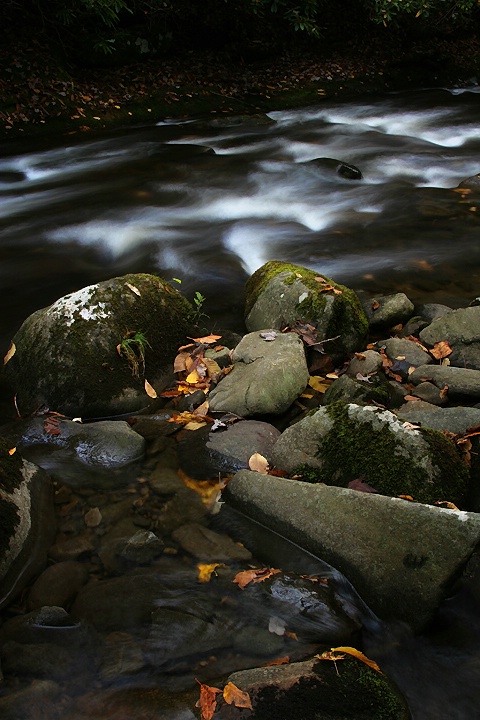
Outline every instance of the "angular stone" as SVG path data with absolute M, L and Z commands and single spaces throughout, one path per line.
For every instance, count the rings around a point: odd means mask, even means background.
M 278 414 L 284 412 L 305 388 L 309 377 L 302 340 L 294 333 L 277 334 L 274 340 L 269 342 L 262 338 L 259 332 L 254 332 L 245 336 L 236 348 L 232 358 L 234 365 L 233 370 L 223 378 L 209 395 L 210 410 L 214 412 L 231 412 L 244 417 L 263 414 Z
M 372 298 L 364 308 L 371 328 L 376 329 L 389 328 L 401 323 L 406 322 L 412 315 L 414 311 L 414 305 L 404 293 L 395 293 L 397 294 Z M 378 302 L 379 306 L 373 309 L 374 302 Z
M 420 398 L 420 400 L 438 406 L 443 406 L 447 404 L 448 400 L 448 395 L 442 395 L 442 391 L 430 382 L 423 382 L 416 386 L 416 387 L 412 393 L 413 396 Z
M 245 560 L 249 560 L 252 556 L 251 552 L 244 547 L 233 542 L 231 538 L 226 535 L 215 532 L 206 527 L 196 523 L 183 525 L 172 533 L 173 539 L 180 544 L 183 549 L 190 553 L 195 557 L 205 562 L 229 562 Z
M 419 629 L 429 621 L 451 582 L 469 558 L 480 539 L 480 516 L 475 513 L 455 511 L 347 489 L 317 485 L 245 471 L 239 472 L 230 482 L 224 494 L 227 503 L 334 566 L 347 577 L 370 608 L 383 619 L 402 619 Z
M 442 317 L 438 318 L 420 332 L 420 338 L 425 345 L 433 347 L 435 343 L 442 341 L 448 342 L 453 351 L 448 357 L 451 364 L 462 368 L 469 368 L 480 370 L 480 306 L 474 306 L 455 310 Z
M 442 365 L 443 366 L 426 365 L 417 367 L 415 371 L 410 375 L 410 380 L 416 385 L 426 381 L 432 381 L 438 388 L 442 389 L 447 385 L 449 398 L 459 397 L 465 399 L 476 400 L 480 399 L 480 370 Z
M 383 362 L 380 353 L 373 350 L 367 350 L 356 354 L 352 359 L 349 364 L 346 374 L 354 378 L 359 373 L 364 376 L 377 372 L 382 366 Z

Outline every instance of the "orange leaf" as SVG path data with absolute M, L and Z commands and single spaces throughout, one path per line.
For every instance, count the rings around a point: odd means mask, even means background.
M 9 448 L 8 453 L 9 455 L 13 455 L 16 451 L 16 447 L 14 447 L 10 449 Z
M 238 572 L 233 581 L 234 583 L 238 584 L 240 589 L 244 589 L 249 583 L 253 582 L 255 583 L 264 581 L 277 573 L 281 572 L 281 570 L 272 568 L 266 568 L 260 569 L 255 569 Z
M 236 707 L 242 708 L 253 709 L 249 694 L 246 692 L 239 689 L 236 685 L 231 682 L 228 682 L 223 691 L 223 696 L 226 702 L 231 705 L 232 704 Z
M 205 344 L 210 344 L 215 342 L 218 340 L 222 337 L 221 335 L 217 335 L 209 334 L 211 335 L 201 337 L 199 338 L 189 338 L 195 341 L 194 342 Z
M 447 341 L 440 341 L 435 343 L 433 347 L 430 351 L 434 358 L 438 360 L 445 358 L 450 355 L 453 351 L 449 345 Z
M 211 720 L 215 711 L 217 703 L 215 696 L 221 692 L 219 688 L 212 687 L 202 683 L 196 679 L 200 686 L 200 697 L 195 706 L 201 709 L 201 716 L 202 720 Z
M 290 663 L 290 659 L 289 656 L 284 656 L 279 658 L 278 658 L 271 661 L 262 665 L 262 667 L 266 667 L 279 665 L 286 664 Z
M 356 658 L 366 664 L 373 669 L 381 673 L 379 666 L 372 660 L 366 656 L 360 651 L 354 648 L 346 646 L 339 646 L 341 647 L 331 648 L 331 652 L 339 652 L 348 654 Z
M 60 435 L 62 430 L 58 427 L 59 423 L 59 419 L 56 417 L 47 416 L 44 421 L 44 429 L 46 433 L 54 435 Z
M 414 500 L 412 496 L 410 495 L 403 495 L 403 494 L 398 496 L 399 499 L 403 499 L 410 502 L 414 502 Z
M 173 371 L 176 373 L 183 372 L 187 370 L 186 361 L 190 356 L 188 352 L 184 351 L 178 353 L 175 359 Z
M 376 300 L 375 299 L 372 303 L 371 307 L 372 311 L 373 311 L 377 310 L 380 306 L 380 303 Z

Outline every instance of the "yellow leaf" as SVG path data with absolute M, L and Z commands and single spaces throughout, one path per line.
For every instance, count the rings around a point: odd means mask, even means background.
M 134 286 L 127 282 L 128 283 L 125 283 L 128 288 L 138 296 L 141 296 L 141 294 L 139 290 Z
M 189 384 L 196 384 L 196 383 L 201 381 L 201 379 L 196 369 L 195 369 L 187 376 L 186 381 Z
M 249 459 L 249 468 L 253 471 L 258 472 L 262 474 L 268 474 L 269 466 L 267 459 L 258 453 L 254 453 Z
M 351 655 L 366 664 L 370 667 L 376 671 L 381 673 L 380 667 L 372 660 L 367 657 L 360 651 L 354 648 L 346 646 L 339 646 L 341 647 L 331 648 L 331 652 L 339 652 Z
M 202 362 L 205 366 L 207 370 L 208 376 L 211 377 L 216 374 L 221 373 L 221 369 L 217 362 L 213 359 L 204 357 L 202 358 Z
M 12 447 L 14 448 L 9 449 L 8 453 L 9 455 L 13 455 L 16 451 L 16 447 Z
M 244 708 L 253 709 L 249 694 L 246 692 L 239 689 L 236 685 L 231 682 L 228 682 L 223 691 L 223 696 L 226 702 L 240 708 Z
M 325 378 L 317 376 L 310 376 L 308 383 L 308 385 L 318 392 L 323 393 L 327 390 L 330 385 L 330 383 L 325 382 Z
M 227 567 L 220 563 L 199 563 L 197 565 L 198 573 L 197 580 L 202 583 L 208 583 L 210 580 L 212 575 L 217 567 Z
M 197 430 L 203 427 L 207 424 L 205 421 L 190 421 L 184 425 L 184 429 L 192 431 Z
M 16 351 L 16 347 L 14 343 L 12 342 L 10 347 L 7 353 L 4 358 L 4 365 L 6 365 L 8 361 L 12 358 Z
M 145 386 L 145 391 L 149 397 L 153 398 L 157 398 L 157 394 L 155 390 L 149 382 L 145 379 L 144 388 Z

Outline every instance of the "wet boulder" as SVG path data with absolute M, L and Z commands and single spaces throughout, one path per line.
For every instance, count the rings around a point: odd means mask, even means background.
M 307 416 L 283 432 L 273 449 L 272 456 L 276 468 L 292 474 L 299 474 L 313 482 L 321 482 L 345 487 L 352 481 L 360 479 L 382 494 L 394 496 L 409 495 L 419 502 L 433 503 L 438 500 L 449 500 L 460 506 L 465 501 L 468 485 L 468 470 L 452 441 L 440 432 L 423 428 L 412 428 L 402 422 L 391 412 L 372 406 L 335 403 Z
M 146 274 L 131 274 L 95 284 L 58 299 L 55 303 L 32 314 L 23 324 L 14 337 L 5 368 L 5 378 L 23 416 L 43 406 L 69 416 L 100 417 L 134 411 L 148 405 L 149 398 L 145 390 L 145 379 L 160 393 L 169 381 L 173 361 L 178 347 L 190 332 L 191 306 L 178 292 L 158 277 Z
M 42 571 L 46 565 L 48 549 L 53 541 L 55 530 L 55 523 L 53 505 L 53 489 L 50 479 L 42 469 L 20 457 L 19 451 L 9 454 L 9 446 L 2 440 L 0 444 L 1 453 L 0 472 L 0 608 L 10 603 L 32 579 Z
M 332 170 L 336 172 L 336 174 L 345 179 L 352 180 L 359 180 L 363 178 L 361 170 L 355 165 L 339 160 L 332 158 L 323 157 L 321 158 L 315 158 L 305 163 L 307 165 L 317 167 L 321 170 Z
M 310 660 L 273 667 L 261 667 L 232 673 L 227 680 L 249 696 L 251 709 L 226 704 L 223 695 L 217 695 L 217 707 L 212 720 L 269 720 L 276 717 L 292 720 L 304 720 L 311 717 L 326 718 L 330 720 L 371 720 L 376 717 L 385 720 L 409 720 L 410 714 L 405 701 L 397 689 L 386 676 L 352 656 L 327 652 L 325 661 L 317 657 Z
M 257 270 L 246 283 L 246 299 L 245 322 L 249 331 L 261 330 L 268 327 L 278 330 L 285 324 L 294 325 L 299 321 L 312 324 L 319 342 L 329 340 L 324 350 L 336 359 L 340 359 L 349 353 L 362 349 L 368 329 L 368 322 L 359 300 L 354 291 L 326 277 L 306 268 L 277 261 L 270 261 Z
M 399 619 L 407 621 L 415 628 L 420 628 L 427 623 L 480 540 L 480 517 L 477 513 L 449 510 L 370 493 L 310 483 L 241 470 L 229 483 L 223 495 L 227 505 L 322 559 L 344 574 L 371 610 L 383 619 Z M 363 622 L 372 623 L 372 618 L 356 600 Z
M 278 334 L 271 330 L 260 332 L 252 332 L 246 335 L 236 347 L 232 356 L 233 370 L 223 378 L 209 395 L 210 410 L 214 412 L 230 412 L 245 417 L 266 414 L 279 414 L 285 411 L 303 391 L 308 381 L 309 375 L 302 341 L 295 333 Z

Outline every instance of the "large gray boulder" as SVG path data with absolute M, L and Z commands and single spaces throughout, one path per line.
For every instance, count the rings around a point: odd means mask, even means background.
M 409 376 L 410 381 L 416 385 L 426 381 L 430 381 L 440 389 L 448 387 L 448 398 L 457 398 L 464 400 L 476 401 L 480 400 L 480 370 L 444 365 L 423 365 L 417 367 Z
M 448 357 L 451 365 L 466 368 L 480 370 L 480 306 L 474 306 L 451 311 L 442 317 L 436 319 L 420 332 L 420 338 L 425 345 L 432 348 L 436 342 L 447 341 L 453 351 Z
M 292 474 L 300 474 L 311 481 L 343 486 L 354 480 L 361 479 L 383 495 L 411 495 L 416 501 L 430 503 L 440 500 L 449 500 L 460 505 L 464 502 L 468 485 L 468 470 L 450 439 L 435 430 L 410 428 L 389 411 L 372 406 L 335 403 L 307 416 L 283 432 L 272 451 L 272 459 L 276 468 Z
M 147 405 L 150 399 L 145 391 L 145 378 L 159 392 L 164 389 L 172 371 L 171 365 L 178 347 L 191 332 L 188 320 L 192 313 L 192 307 L 179 293 L 158 277 L 146 274 L 131 274 L 89 286 L 59 299 L 52 305 L 33 313 L 23 324 L 14 337 L 11 357 L 5 365 L 5 376 L 21 414 L 26 415 L 43 406 L 70 416 L 99 417 L 137 410 Z
M 467 561 L 480 540 L 480 516 L 475 513 L 459 512 L 363 492 L 308 483 L 241 470 L 229 483 L 223 495 L 226 502 L 249 517 L 301 546 L 341 571 L 354 586 L 368 606 L 383 619 L 402 619 L 419 629 L 429 621 L 453 579 Z
M 210 410 L 216 412 L 231 412 L 244 417 L 267 414 L 278 414 L 284 412 L 303 391 L 308 381 L 309 377 L 302 340 L 294 333 L 276 334 L 273 340 L 266 340 L 262 334 L 272 338 L 271 331 L 267 330 L 262 333 L 254 332 L 247 334 L 236 347 L 232 356 L 233 370 L 223 378 L 209 396 Z
M 53 505 L 53 489 L 50 479 L 45 472 L 35 465 L 21 458 L 18 451 L 10 455 L 8 445 L 1 439 L 0 444 L 1 459 L 0 464 L 0 608 L 9 604 L 33 578 L 43 570 L 47 561 L 47 553 L 55 534 L 55 521 Z
M 319 340 L 330 340 L 324 350 L 336 358 L 340 358 L 347 354 L 362 348 L 368 329 L 367 319 L 355 292 L 318 273 L 300 266 L 274 261 L 270 261 L 256 271 L 249 279 L 246 286 L 246 301 L 245 320 L 248 331 L 262 330 L 267 327 L 280 329 L 284 323 L 294 325 L 298 321 L 308 322 L 315 326 Z
M 397 416 L 403 420 L 429 428 L 440 431 L 446 431 L 457 434 L 464 433 L 470 428 L 480 426 L 480 409 L 471 407 L 460 407 L 442 408 L 423 401 L 413 401 L 406 404 L 396 411 Z

